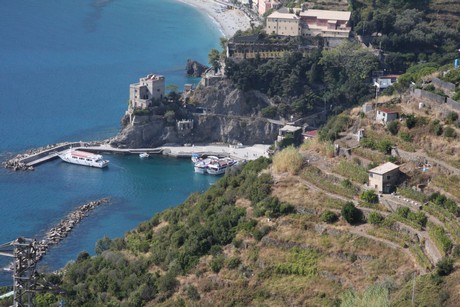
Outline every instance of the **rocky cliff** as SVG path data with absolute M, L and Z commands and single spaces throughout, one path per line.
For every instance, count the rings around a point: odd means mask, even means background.
M 168 124 L 162 116 L 136 116 L 134 124 L 129 123 L 126 117 L 123 119 L 124 127 L 121 133 L 110 142 L 115 146 L 124 146 L 132 148 L 151 147 L 157 147 L 167 143 L 183 144 L 188 143 L 208 143 L 212 142 L 241 143 L 248 145 L 260 143 L 272 144 L 278 133 L 279 126 L 259 116 L 260 109 L 270 104 L 270 100 L 264 95 L 257 91 L 243 92 L 237 89 L 227 80 L 223 80 L 210 87 L 199 86 L 189 100 L 193 106 L 190 110 L 188 118 L 193 120 L 193 128 L 180 130 L 176 125 Z
M 188 59 L 187 61 L 186 68 L 186 74 L 194 77 L 201 77 L 202 75 L 209 67 L 198 62 L 194 60 Z

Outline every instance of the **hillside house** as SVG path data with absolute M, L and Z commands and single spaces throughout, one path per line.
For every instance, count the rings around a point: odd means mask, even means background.
M 291 145 L 286 143 L 293 142 L 290 144 L 299 145 L 302 141 L 302 127 L 295 126 L 289 125 L 285 125 L 285 126 L 279 129 L 279 134 L 277 138 L 277 139 L 278 144 Z M 285 141 L 290 140 L 287 142 Z
M 374 77 L 373 80 L 373 84 L 378 86 L 378 89 L 381 90 L 385 89 L 391 86 L 396 82 L 399 75 L 384 75 L 382 76 Z
M 380 193 L 391 193 L 399 180 L 400 174 L 399 166 L 391 162 L 387 162 L 379 166 L 368 171 L 369 177 L 369 181 L 368 185 Z
M 164 95 L 165 91 L 165 77 L 161 75 L 150 74 L 145 77 L 139 79 L 139 83 L 130 84 L 130 109 L 146 109 L 151 106 L 153 100 L 162 99 Z
M 394 120 L 397 120 L 399 117 L 399 113 L 396 111 L 389 109 L 378 109 L 376 113 L 376 121 L 385 124 Z

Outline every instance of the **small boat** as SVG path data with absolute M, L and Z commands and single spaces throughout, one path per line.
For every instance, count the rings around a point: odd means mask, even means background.
M 109 162 L 108 160 L 104 160 L 102 155 L 92 153 L 74 149 L 70 148 L 59 155 L 62 160 L 69 163 L 87 166 L 95 167 L 99 168 L 103 168 L 107 166 Z
M 141 159 L 144 159 L 149 157 L 149 154 L 145 152 L 144 153 L 140 153 L 139 156 Z
M 208 166 L 206 170 L 207 173 L 213 175 L 220 175 L 225 173 L 227 169 L 231 168 L 233 165 L 237 164 L 237 160 L 234 160 L 230 158 L 221 158 L 223 159 L 218 159 L 211 162 Z

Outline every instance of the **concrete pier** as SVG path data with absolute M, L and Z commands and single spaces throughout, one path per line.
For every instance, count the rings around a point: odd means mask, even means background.
M 59 155 L 71 147 L 77 149 L 95 153 L 122 154 L 138 154 L 142 153 L 155 154 L 160 154 L 180 158 L 188 158 L 195 154 L 201 154 L 218 156 L 223 157 L 229 157 L 240 160 L 254 160 L 261 156 L 268 157 L 269 145 L 258 144 L 251 146 L 237 146 L 225 144 L 194 145 L 188 144 L 183 146 L 179 145 L 172 145 L 155 148 L 119 148 L 113 147 L 106 142 L 65 142 L 30 150 L 11 159 L 2 163 L 4 167 L 16 170 L 33 170 L 36 165 L 58 158 Z

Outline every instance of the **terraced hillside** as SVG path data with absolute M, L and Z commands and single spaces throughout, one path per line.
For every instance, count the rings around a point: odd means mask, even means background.
M 389 153 L 362 145 L 352 148 L 351 154 L 337 155 L 331 142 L 309 141 L 298 149 L 288 148 L 276 154 L 272 161 L 261 159 L 249 163 L 241 169 L 226 175 L 205 193 L 192 195 L 185 203 L 155 216 L 122 238 L 112 240 L 106 237 L 96 244 L 97 257 L 83 253 L 61 273 L 45 277 L 66 291 L 63 296 L 68 306 L 109 306 L 113 305 L 182 306 L 248 305 L 253 306 L 324 306 L 331 305 L 354 306 L 406 306 L 411 304 L 414 281 L 416 305 L 455 306 L 458 296 L 456 281 L 460 276 L 454 269 L 459 255 L 460 225 L 458 215 L 457 196 L 443 189 L 432 179 L 423 193 L 410 188 L 421 175 L 413 161 L 390 157 Z M 399 186 L 396 194 L 379 197 L 367 189 L 367 169 L 374 166 L 374 159 L 389 160 L 402 164 L 401 169 L 406 173 L 409 186 Z M 355 110 L 341 116 L 342 145 L 351 141 L 352 129 L 369 127 L 366 138 L 381 142 L 391 137 L 385 129 L 373 124 L 372 116 L 364 117 Z M 58 301 L 59 296 L 50 294 L 39 298 L 50 304 Z

